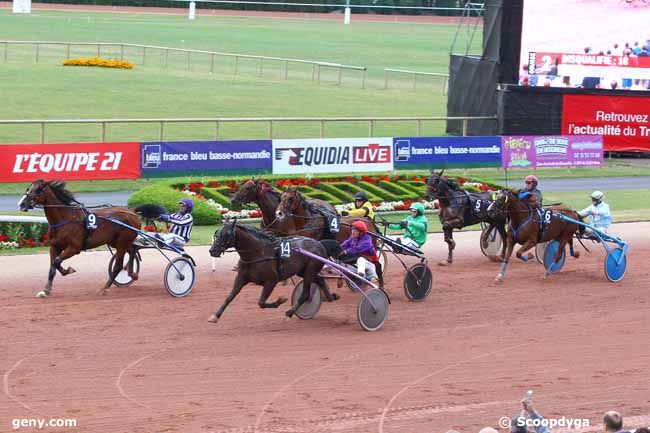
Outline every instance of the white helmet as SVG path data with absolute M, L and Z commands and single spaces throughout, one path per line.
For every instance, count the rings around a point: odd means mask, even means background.
M 599 201 L 603 199 L 604 195 L 604 193 L 600 191 L 596 190 L 598 191 L 594 191 L 591 195 L 591 198 Z

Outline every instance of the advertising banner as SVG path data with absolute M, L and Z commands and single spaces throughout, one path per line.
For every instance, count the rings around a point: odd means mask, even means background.
M 158 172 L 170 172 L 174 171 L 195 172 L 256 170 L 261 171 L 270 171 L 272 166 L 271 157 L 271 140 L 248 140 L 244 141 L 199 141 L 177 142 L 141 142 L 142 154 L 142 175 L 154 174 Z
M 507 169 L 518 168 L 551 168 L 597 166 L 603 165 L 603 136 L 593 136 L 502 136 L 502 167 Z
M 392 148 L 393 138 L 349 138 L 327 139 L 307 139 L 273 140 L 273 174 L 279 174 L 334 173 L 393 171 L 393 165 Z
M 394 164 L 396 169 L 435 168 L 455 167 L 460 168 L 485 167 L 499 167 L 501 163 L 501 138 L 497 136 L 487 136 L 483 137 L 394 137 Z
M 31 182 L 40 178 L 48 180 L 56 179 L 69 180 L 131 179 L 140 177 L 140 147 L 138 142 L 124 142 L 120 143 L 86 143 L 50 144 L 0 145 L 0 182 Z
M 595 134 L 604 136 L 605 151 L 637 151 L 650 152 L 650 97 L 614 96 L 586 95 L 563 95 L 562 133 L 572 135 L 586 135 Z

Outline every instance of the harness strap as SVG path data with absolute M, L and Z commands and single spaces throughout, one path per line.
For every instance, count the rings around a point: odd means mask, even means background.
M 517 228 L 514 227 L 510 218 L 508 222 L 510 228 L 513 233 L 513 237 L 515 242 L 519 242 L 517 240 L 517 234 L 526 226 L 533 221 L 534 217 L 533 209 L 529 206 L 527 206 L 529 213 L 529 217 Z

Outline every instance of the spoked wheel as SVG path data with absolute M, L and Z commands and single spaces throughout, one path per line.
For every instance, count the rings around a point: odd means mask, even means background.
M 195 270 L 191 261 L 184 257 L 177 257 L 166 267 L 164 275 L 164 281 L 165 287 L 169 294 L 174 297 L 183 297 L 189 294 L 193 288 L 195 283 Z
M 608 252 L 605 259 L 604 264 L 604 268 L 605 274 L 608 280 L 612 282 L 618 282 L 623 279 L 626 272 L 627 264 L 626 256 L 621 248 L 616 248 Z
M 500 261 L 499 256 L 502 250 L 504 240 L 498 230 L 494 227 L 486 226 L 481 233 L 480 244 L 481 252 L 488 258 L 492 261 Z M 483 244 L 483 237 L 487 235 L 487 246 Z
M 428 297 L 432 288 L 432 273 L 429 267 L 423 263 L 418 263 L 411 267 L 406 273 L 404 280 L 404 291 L 407 298 L 412 301 L 421 301 Z
M 537 262 L 541 264 L 544 264 L 545 257 L 545 253 L 548 242 L 544 242 L 536 244 L 535 249 L 535 254 Z
M 322 303 L 321 290 L 320 286 L 314 282 L 311 285 L 311 298 L 297 309 L 296 308 L 295 313 L 300 319 L 307 320 L 312 319 L 318 312 Z M 300 281 L 295 287 L 292 294 L 292 306 L 295 308 L 301 295 L 302 295 L 304 288 L 304 281 Z
M 558 251 L 560 247 L 559 241 L 552 241 L 547 244 L 545 249 L 544 258 L 544 265 L 548 273 L 553 274 L 559 271 L 563 266 L 565 261 L 566 255 L 565 251 L 562 251 L 560 258 L 556 263 L 554 260 L 555 256 Z
M 123 268 L 118 274 L 115 278 L 113 282 L 116 286 L 121 287 L 125 287 L 130 285 L 133 283 L 133 279 L 128 273 L 128 264 L 131 257 L 131 254 L 128 250 L 125 254 L 123 264 Z M 133 271 L 138 274 L 140 270 L 140 260 L 136 252 L 133 263 Z M 108 274 L 110 279 L 111 272 L 113 268 L 115 260 L 115 255 L 112 255 L 108 265 Z
M 376 331 L 382 328 L 388 316 L 389 306 L 389 301 L 387 296 L 381 289 L 368 289 L 365 296 L 362 297 L 359 303 L 357 311 L 357 315 L 360 326 L 367 331 Z

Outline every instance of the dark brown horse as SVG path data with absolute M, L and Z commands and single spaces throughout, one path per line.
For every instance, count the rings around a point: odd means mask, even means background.
M 455 245 L 453 238 L 453 230 L 480 223 L 488 223 L 488 229 L 483 231 L 481 239 L 484 248 L 486 248 L 490 234 L 496 229 L 503 240 L 501 256 L 505 254 L 506 242 L 505 218 L 502 214 L 491 215 L 487 212 L 487 208 L 493 201 L 492 192 L 476 193 L 469 193 L 462 189 L 457 183 L 442 176 L 444 169 L 439 173 L 432 173 L 427 183 L 429 200 L 437 198 L 440 206 L 439 217 L 442 224 L 444 235 L 444 240 L 448 245 L 448 257 L 446 261 L 438 264 L 447 265 L 453 263 L 453 252 Z
M 323 279 L 318 275 L 324 264 L 293 251 L 297 248 L 301 248 L 309 251 L 326 259 L 328 255 L 325 246 L 313 239 L 300 236 L 286 237 L 277 237 L 269 233 L 239 224 L 234 221 L 225 225 L 215 233 L 212 245 L 210 249 L 210 256 L 219 257 L 227 250 L 234 247 L 240 256 L 237 275 L 234 282 L 233 289 L 224 302 L 208 320 L 215 323 L 219 320 L 226 308 L 246 284 L 251 283 L 262 285 L 263 289 L 258 302 L 259 308 L 277 308 L 288 300 L 280 296 L 275 302 L 267 302 L 277 283 L 296 275 L 303 277 L 303 287 L 310 288 L 313 281 L 320 285 L 328 301 L 338 300 L 338 295 L 330 293 Z M 310 298 L 310 290 L 304 290 L 296 306 L 285 313 L 290 318 L 300 306 Z M 288 243 L 292 252 L 288 258 L 282 258 L 279 250 L 282 242 Z
M 65 183 L 61 181 L 51 181 L 37 180 L 30 185 L 19 203 L 20 210 L 25 211 L 37 207 L 43 208 L 50 227 L 48 234 L 50 238 L 50 259 L 51 263 L 47 283 L 44 290 L 38 293 L 38 298 L 51 295 L 53 278 L 57 270 L 64 276 L 76 272 L 72 267 L 64 268 L 62 262 L 86 249 L 94 248 L 106 244 L 116 249 L 115 262 L 110 276 L 104 287 L 98 293 L 103 294 L 111 285 L 114 279 L 123 268 L 124 253 L 129 252 L 137 232 L 103 219 L 110 217 L 136 229 L 140 229 L 140 218 L 131 210 L 119 207 L 110 207 L 92 210 L 97 228 L 91 231 L 85 227 L 89 211 L 84 208 L 65 187 Z M 135 281 L 138 275 L 133 272 L 133 260 L 136 254 L 132 253 L 128 265 L 129 274 Z
M 275 218 L 275 212 L 280 202 L 280 193 L 274 190 L 268 182 L 256 179 L 250 179 L 241 185 L 231 200 L 231 207 L 235 210 L 240 210 L 243 205 L 250 203 L 256 203 L 259 207 L 262 213 L 263 220 L 262 227 L 266 227 L 270 225 Z
M 527 262 L 533 256 L 529 254 L 524 257 L 524 253 L 532 248 L 538 243 L 556 240 L 561 244 L 553 260 L 558 263 L 568 243 L 572 257 L 579 258 L 579 253 L 573 249 L 573 235 L 580 230 L 578 225 L 561 219 L 552 217 L 552 213 L 560 213 L 568 217 L 578 220 L 582 220 L 578 213 L 561 205 L 556 205 L 543 210 L 537 208 L 537 199 L 536 194 L 532 193 L 525 194 L 519 197 L 521 191 L 504 189 L 498 192 L 495 200 L 488 210 L 491 214 L 507 216 L 508 220 L 507 248 L 502 263 L 502 268 L 494 281 L 501 282 L 505 276 L 506 268 L 516 243 L 523 245 L 516 253 L 517 258 Z M 547 270 L 545 277 L 549 275 Z

